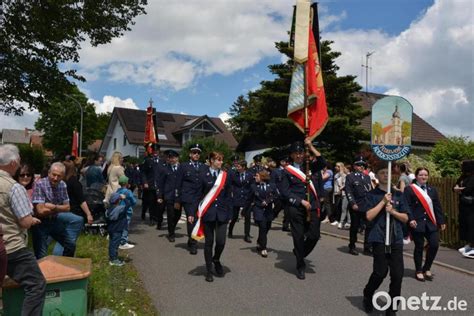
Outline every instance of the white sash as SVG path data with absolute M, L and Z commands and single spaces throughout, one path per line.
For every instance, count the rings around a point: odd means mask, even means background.
M 437 224 L 432 200 L 426 191 L 421 188 L 416 184 L 414 183 L 410 185 L 418 199 L 419 199 L 430 219 L 435 225 Z

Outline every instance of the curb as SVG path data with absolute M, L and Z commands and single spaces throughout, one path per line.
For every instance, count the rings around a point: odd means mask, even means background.
M 472 276 L 474 276 L 474 272 L 461 268 L 448 264 L 435 260 L 434 259 L 433 264 L 452 270 Z M 321 230 L 321 234 L 341 239 L 348 240 L 350 239 L 348 237 Z M 408 257 L 413 258 L 413 255 L 404 251 L 403 255 Z M 358 241 L 356 242 L 359 244 L 363 244 L 362 242 Z
M 458 267 L 445 263 L 435 260 L 434 259 L 433 264 L 434 264 L 451 270 L 462 273 L 472 276 L 474 276 L 474 272 L 469 270 L 468 270 Z M 348 240 L 349 240 L 349 237 L 321 230 L 320 231 L 321 235 L 325 235 L 341 239 Z M 403 255 L 408 257 L 413 258 L 413 254 L 403 251 Z M 276 224 L 282 226 L 282 222 L 277 221 L 273 221 L 272 224 Z M 359 244 L 363 244 L 362 242 L 358 241 L 356 242 Z

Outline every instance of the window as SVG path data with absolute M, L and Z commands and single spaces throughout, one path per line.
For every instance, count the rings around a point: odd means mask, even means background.
M 117 140 L 115 137 L 113 140 L 113 150 L 116 150 L 117 148 Z
M 127 144 L 127 138 L 125 134 L 123 136 L 123 146 L 126 146 Z

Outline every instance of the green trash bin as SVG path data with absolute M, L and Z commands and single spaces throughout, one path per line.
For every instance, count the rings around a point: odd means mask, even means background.
M 75 258 L 56 256 L 49 256 L 39 260 L 38 263 L 47 283 L 45 303 L 43 310 L 43 315 L 48 316 L 64 315 L 71 316 L 73 315 L 78 316 L 87 315 L 87 288 L 88 278 L 91 272 L 91 259 L 87 258 Z M 21 309 L 24 297 L 23 291 L 15 281 L 8 279 L 4 282 L 3 295 L 3 312 L 5 316 L 12 316 L 21 315 Z

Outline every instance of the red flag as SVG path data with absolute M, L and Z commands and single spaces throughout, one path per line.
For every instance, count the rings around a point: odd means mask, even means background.
M 79 157 L 78 153 L 79 135 L 76 129 L 74 129 L 73 133 L 72 146 L 71 155 L 77 157 Z
M 308 59 L 305 64 L 306 92 L 308 106 L 308 119 L 309 137 L 313 139 L 320 134 L 326 125 L 328 120 L 328 115 L 323 82 L 322 71 L 319 61 L 317 48 L 312 29 L 310 26 L 309 34 Z M 301 71 L 304 68 L 297 66 L 293 74 L 288 113 L 288 117 L 292 120 L 298 128 L 304 132 L 305 122 L 305 116 L 304 105 L 300 103 L 303 99 L 297 93 L 304 90 L 300 85 L 304 83 L 298 78 L 303 78 Z
M 154 144 L 158 142 L 156 135 L 154 122 L 153 117 L 155 115 L 153 112 L 152 101 L 150 101 L 150 103 L 146 111 L 146 123 L 145 128 L 144 145 L 146 146 L 148 154 L 149 152 L 150 154 L 152 150 L 150 146 L 150 144 Z

